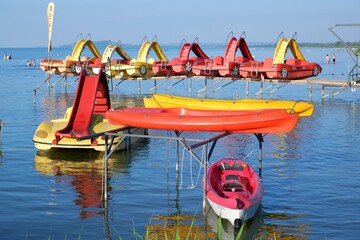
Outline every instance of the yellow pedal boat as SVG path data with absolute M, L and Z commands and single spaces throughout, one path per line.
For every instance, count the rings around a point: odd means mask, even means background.
M 73 106 L 68 108 L 63 118 L 42 122 L 38 127 L 33 137 L 35 147 L 41 150 L 48 150 L 54 148 L 72 148 L 93 149 L 99 151 L 105 151 L 105 146 L 104 133 L 109 131 L 118 132 L 126 131 L 130 133 L 144 133 L 145 129 L 137 129 L 131 128 L 121 125 L 110 124 L 107 119 L 107 111 L 111 108 L 109 92 L 107 84 L 107 80 L 104 71 L 100 71 L 97 76 L 88 76 L 85 69 L 83 69 L 78 80 L 78 85 L 74 100 Z M 114 144 L 122 142 L 118 149 L 125 148 L 124 137 L 116 137 L 113 142 Z
M 98 151 L 105 151 L 105 141 L 103 135 L 97 137 L 93 139 L 88 139 L 79 141 L 74 137 L 65 137 L 57 142 L 53 141 L 56 139 L 55 135 L 57 131 L 65 128 L 69 121 L 70 117 L 73 107 L 69 107 L 66 111 L 63 118 L 46 121 L 42 122 L 37 128 L 33 137 L 33 141 L 36 148 L 40 150 L 47 150 L 60 148 L 73 149 L 92 149 Z M 89 133 L 94 134 L 106 132 L 114 130 L 119 131 L 119 129 L 126 127 L 121 125 L 110 124 L 107 119 L 106 120 L 102 114 L 93 114 L 91 120 L 89 128 Z M 118 137 L 114 139 L 114 143 L 123 142 L 117 150 L 125 149 L 125 143 L 124 138 Z M 131 133 L 135 133 L 142 134 L 144 130 L 136 129 L 130 129 Z M 128 131 L 127 129 L 122 131 Z M 133 144 L 134 142 L 129 143 Z
M 155 75 L 152 69 L 152 66 L 155 61 L 158 61 L 168 62 L 168 60 L 160 46 L 157 42 L 153 41 L 145 41 L 141 46 L 138 53 L 137 59 L 132 59 L 129 66 L 125 65 L 123 69 L 126 70 L 127 75 L 131 76 L 132 77 L 151 77 L 155 76 Z M 153 58 L 148 58 L 151 50 L 153 50 L 156 55 L 158 58 L 158 60 L 156 60 Z
M 79 75 L 81 68 L 88 65 L 93 63 L 96 58 L 101 58 L 101 55 L 95 45 L 91 40 L 85 39 L 80 39 L 75 45 L 71 55 L 66 56 L 64 60 L 45 58 L 41 60 L 40 65 L 40 69 L 47 72 L 53 69 L 55 74 L 68 74 Z M 92 57 L 81 56 L 86 46 L 89 48 L 93 55 Z
M 106 66 L 106 74 L 111 77 L 119 76 L 122 78 L 128 78 L 128 76 L 124 67 L 125 65 L 125 67 L 130 65 L 131 58 L 125 51 L 122 46 L 118 45 L 108 45 L 104 51 L 104 52 L 101 59 L 101 64 L 105 64 Z M 116 53 L 122 58 L 116 59 L 112 59 L 113 53 L 117 52 Z
M 228 110 L 244 110 L 267 109 L 286 109 L 290 113 L 296 113 L 300 116 L 308 116 L 312 115 L 314 108 L 313 104 L 305 101 L 279 100 L 251 99 L 228 100 L 210 99 L 190 98 L 171 95 L 165 94 L 154 94 L 152 97 L 143 99 L 145 107 L 150 108 L 159 108 L 163 107 L 165 108 L 182 107 L 192 109 L 199 109 Z

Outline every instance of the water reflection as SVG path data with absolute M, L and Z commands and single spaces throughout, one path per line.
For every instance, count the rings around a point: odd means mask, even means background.
M 44 119 L 42 120 L 50 120 L 55 118 L 59 118 L 59 117 L 64 115 L 68 107 L 72 106 L 74 94 L 73 93 L 69 94 L 67 92 L 65 93 L 51 93 L 54 95 L 47 95 L 40 100 L 41 109 L 44 113 Z
M 102 153 L 86 150 L 82 151 L 77 149 L 64 151 L 59 150 L 43 151 L 38 151 L 35 155 L 34 160 L 35 164 L 34 166 L 37 171 L 44 175 L 55 176 L 55 184 L 71 184 L 76 194 L 76 199 L 72 202 L 81 207 L 79 218 L 99 217 L 102 215 L 103 203 L 102 198 L 104 189 L 103 188 L 103 166 L 104 162 Z M 121 152 L 113 155 L 109 160 L 108 163 L 110 169 L 128 168 L 128 162 L 124 153 Z M 124 175 L 125 172 L 118 171 L 115 175 Z
M 206 209 L 207 223 L 212 231 L 218 233 L 216 232 L 221 231 L 222 237 L 222 239 L 236 239 L 240 229 L 234 228 L 234 226 L 227 220 L 223 219 L 219 219 L 219 218 L 207 202 L 206 207 Z M 247 224 L 245 230 L 245 234 L 242 239 L 259 239 L 255 237 L 258 230 L 264 223 L 263 218 L 263 216 L 262 208 L 261 204 L 257 212 L 253 218 L 247 221 Z M 221 221 L 221 229 L 219 229 L 219 221 Z
M 142 107 L 144 106 L 143 101 L 143 97 L 138 95 L 128 95 L 112 93 L 110 97 L 110 99 L 112 104 L 112 108 L 131 107 Z
M 298 218 L 303 216 L 299 214 L 295 215 L 280 213 L 269 213 L 264 210 L 261 204 L 255 216 L 251 219 L 247 221 L 245 230 L 245 234 L 242 239 L 285 239 L 290 240 L 303 239 L 307 239 L 306 233 L 308 230 L 309 226 L 305 224 L 295 224 L 289 225 L 289 222 L 291 222 Z M 223 239 L 235 239 L 239 233 L 239 229 L 234 228 L 232 224 L 228 220 L 221 219 L 221 230 Z M 219 221 L 218 217 L 211 207 L 207 204 L 206 214 L 207 216 L 207 222 L 212 232 L 218 232 Z M 266 224 L 267 222 L 271 222 L 271 224 Z
M 2 139 L 1 141 L 2 138 L 1 133 L 1 129 L 0 131 L 0 167 L 2 165 L 3 159 L 2 144 Z
M 298 224 L 298 223 L 291 225 L 288 223 L 295 222 L 294 220 L 303 216 L 304 215 L 298 214 L 296 215 L 280 213 L 270 213 L 264 212 L 263 217 L 265 222 L 272 222 L 269 224 L 263 224 L 259 229 L 256 235 L 257 238 L 264 239 L 283 239 L 287 240 L 308 239 L 307 234 L 309 226 L 306 224 Z
M 189 215 L 174 215 L 166 216 L 156 215 L 150 219 L 153 224 L 145 226 L 148 233 L 148 240 L 157 239 L 200 239 L 217 239 L 217 233 L 211 230 L 210 226 L 196 225 L 193 223 L 201 217 Z

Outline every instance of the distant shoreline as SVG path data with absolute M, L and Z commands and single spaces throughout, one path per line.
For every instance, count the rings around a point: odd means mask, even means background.
M 343 48 L 345 47 L 343 43 L 339 41 L 338 42 L 328 43 L 310 43 L 298 42 L 299 47 L 320 48 Z M 251 47 L 276 47 L 277 43 L 261 42 L 248 42 L 248 46 Z M 210 47 L 212 46 L 217 47 L 222 46 L 226 46 L 226 43 L 205 43 L 207 42 L 201 43 L 199 44 L 205 47 Z M 112 44 L 116 44 L 115 42 L 103 41 L 94 41 L 95 46 L 103 46 L 105 47 L 111 43 Z M 347 46 L 351 48 L 360 49 L 360 41 L 356 42 L 346 42 Z M 71 48 L 77 43 L 75 42 L 73 43 L 65 44 L 57 46 L 53 46 L 53 48 Z M 46 48 L 46 46 L 26 47 L 1 47 L 0 45 L 0 49 L 23 48 Z M 174 47 L 179 47 L 179 43 L 160 43 L 161 46 Z M 138 47 L 141 45 L 139 44 L 123 43 L 122 46 L 127 47 Z
M 343 43 L 339 41 L 338 42 L 328 43 L 304 43 L 298 42 L 299 46 L 302 47 L 311 47 L 332 48 L 341 48 L 345 47 Z M 276 47 L 277 43 L 259 42 L 248 42 L 248 46 L 251 47 Z M 205 43 L 207 42 L 201 43 L 200 41 L 200 45 L 207 46 L 226 46 L 226 43 Z M 360 48 L 360 41 L 358 42 L 346 42 L 347 45 L 352 48 Z M 106 46 L 110 44 L 110 43 L 109 41 L 94 41 L 95 46 L 96 45 L 102 45 Z M 178 47 L 180 43 L 160 43 L 161 46 L 173 46 Z M 137 47 L 141 44 L 135 44 L 123 43 L 123 46 Z M 71 44 L 67 44 L 59 46 L 57 47 L 61 48 L 68 47 L 73 47 L 75 43 Z M 112 44 L 117 44 L 115 43 L 111 43 Z

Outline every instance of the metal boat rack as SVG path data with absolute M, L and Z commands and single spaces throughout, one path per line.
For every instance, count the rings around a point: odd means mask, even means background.
M 355 87 L 357 83 L 360 83 L 360 74 L 359 69 L 360 71 L 359 60 L 359 54 L 354 51 L 334 30 L 337 27 L 360 27 L 360 23 L 355 23 L 351 24 L 336 24 L 332 27 L 329 28 L 329 30 L 333 35 L 339 39 L 344 46 L 349 55 L 352 59 L 354 63 L 354 67 L 349 71 L 348 76 L 348 84 L 352 89 L 352 91 L 355 91 L 354 85 Z
M 148 90 L 149 93 L 156 93 L 160 86 L 173 80 L 175 80 L 175 82 L 164 88 L 167 90 L 174 87 L 178 84 L 184 82 L 185 80 L 189 80 L 189 84 L 188 91 L 190 95 L 195 91 L 197 94 L 204 93 L 206 97 L 208 91 L 216 92 L 230 85 L 244 81 L 246 82 L 245 93 L 245 97 L 250 97 L 250 82 L 256 82 L 260 84 L 260 88 L 254 95 L 262 98 L 265 93 L 272 94 L 286 86 L 294 84 L 307 85 L 309 86 L 309 97 L 311 101 L 315 90 L 321 90 L 321 99 L 323 100 L 328 96 L 335 96 L 342 92 L 349 91 L 355 92 L 357 88 L 360 88 L 360 75 L 359 71 L 360 69 L 359 65 L 355 65 L 348 75 L 348 80 L 321 79 L 317 78 L 310 78 L 294 80 L 264 79 L 259 80 L 257 79 L 236 79 L 223 77 L 209 78 L 199 77 L 195 76 L 191 77 L 184 76 L 168 77 L 154 77 L 147 79 L 143 78 L 121 79 L 113 78 L 108 80 L 112 90 L 127 81 L 137 81 L 137 91 L 139 96 L 142 90 L 141 85 L 141 81 L 153 81 L 155 85 Z M 51 77 L 55 75 L 50 73 L 44 81 L 37 87 L 33 90 L 34 94 L 34 104 L 36 101 L 36 94 L 38 89 L 43 85 L 47 83 L 49 89 L 54 87 L 63 80 L 66 87 L 72 85 L 79 79 L 76 75 L 74 81 L 68 84 L 68 77 L 74 77 L 70 75 L 60 75 L 60 78 L 55 83 L 50 84 Z M 193 80 L 199 81 L 197 79 L 204 79 L 204 86 L 200 90 L 193 90 Z M 118 82 L 114 84 L 113 80 L 117 80 Z M 160 85 L 157 81 L 161 81 Z M 315 87 L 319 85 L 319 89 Z M 222 86 L 216 86 L 220 84 Z
M 108 185 L 108 160 L 121 144 L 125 143 L 125 151 L 131 151 L 131 146 L 130 144 L 131 138 L 141 138 L 156 139 L 171 140 L 176 141 L 176 152 L 178 155 L 180 145 L 193 157 L 196 159 L 200 166 L 204 168 L 204 174 L 203 181 L 206 182 L 207 178 L 207 173 L 206 169 L 208 168 L 209 160 L 212 154 L 218 140 L 234 133 L 230 132 L 217 133 L 213 136 L 205 139 L 186 137 L 182 137 L 181 134 L 184 132 L 177 131 L 173 131 L 175 134 L 175 136 L 171 136 L 172 131 L 166 130 L 159 130 L 162 131 L 166 131 L 168 135 L 150 135 L 148 131 L 146 131 L 146 134 L 133 134 L 129 131 L 115 132 L 114 131 L 104 132 L 79 138 L 76 140 L 83 140 L 100 136 L 104 136 L 105 140 L 104 169 L 104 200 L 107 201 L 108 197 L 108 191 L 107 193 Z M 259 158 L 259 175 L 261 179 L 262 165 L 262 144 L 264 140 L 264 134 L 260 133 L 254 133 L 259 143 L 259 151 L 260 149 Z M 204 153 L 201 157 L 196 154 L 193 150 L 202 146 L 204 147 Z M 206 193 L 204 189 L 203 194 L 203 207 L 205 210 L 205 205 Z M 114 139 L 120 136 L 122 140 L 114 144 Z M 176 168 L 178 172 L 179 167 L 177 161 Z M 211 146 L 209 147 L 210 142 Z

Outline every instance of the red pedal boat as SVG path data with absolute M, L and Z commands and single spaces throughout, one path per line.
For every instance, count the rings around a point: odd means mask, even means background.
M 210 59 L 203 51 L 198 43 L 194 42 L 195 43 L 184 43 L 181 48 L 179 53 L 179 57 L 173 59 L 169 62 L 161 61 L 157 61 L 153 63 L 152 68 L 153 72 L 166 77 L 183 75 L 190 76 L 194 76 L 193 68 L 194 62 L 201 62 L 210 61 Z M 196 56 L 190 56 L 192 51 Z
M 287 39 L 283 37 L 279 41 L 275 50 L 273 58 L 269 58 L 265 59 L 264 64 L 259 67 L 259 71 L 263 73 L 265 78 L 276 79 L 292 80 L 301 79 L 309 77 L 316 76 L 321 73 L 322 69 L 320 65 L 316 63 L 306 61 L 295 39 L 293 38 Z M 286 52 L 290 48 L 294 58 L 285 59 Z
M 289 114 L 286 110 L 280 109 L 250 110 L 192 110 L 184 108 L 126 108 L 122 109 L 110 110 L 107 113 L 107 118 L 111 124 L 120 124 L 133 127 L 167 130 L 192 131 L 225 132 L 263 133 L 282 133 L 291 131 L 296 124 L 298 118 L 298 114 Z
M 253 168 L 240 159 L 227 158 L 223 158 L 211 164 L 207 171 L 206 194 L 206 198 L 216 214 L 220 217 L 228 220 L 236 227 L 240 227 L 243 222 L 247 219 L 253 218 L 260 204 L 264 194 L 263 184 L 259 176 Z
M 231 37 L 227 44 L 224 55 L 224 57 L 220 56 L 217 56 L 213 59 L 206 60 L 201 62 L 195 61 L 193 71 L 196 75 L 216 77 L 218 76 L 229 77 L 251 77 L 256 78 L 260 77 L 260 74 L 256 73 L 256 66 L 263 63 L 255 61 L 249 49 L 244 37 L 237 39 L 235 37 Z M 242 55 L 243 56 L 236 56 L 237 50 L 239 49 Z

